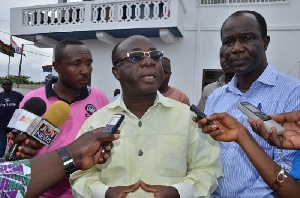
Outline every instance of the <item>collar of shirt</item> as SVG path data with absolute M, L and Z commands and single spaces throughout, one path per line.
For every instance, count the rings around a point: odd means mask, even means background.
M 222 77 L 221 75 L 217 81 L 217 83 L 221 86 L 222 86 L 226 84 L 225 81 L 225 74 L 222 75 Z
M 151 108 L 153 108 L 155 106 L 160 103 L 161 104 L 165 107 L 173 107 L 174 105 L 170 100 L 169 98 L 165 97 L 158 91 L 157 90 L 157 95 L 153 105 Z M 129 111 L 126 106 L 123 99 L 123 95 L 120 96 L 120 97 L 111 103 L 106 106 L 111 109 L 119 107 L 124 110 L 127 111 Z
M 259 77 L 252 85 L 257 82 L 271 86 L 275 85 L 277 80 L 276 80 L 278 72 L 275 69 L 271 64 L 268 64 L 268 65 L 261 75 Z M 227 84 L 226 91 L 232 91 L 230 92 L 240 93 L 240 90 L 238 90 L 236 84 L 237 86 L 237 79 L 236 74 L 231 81 Z
M 65 100 L 65 99 L 58 96 L 55 92 L 52 87 L 54 86 L 52 85 L 56 83 L 58 79 L 53 79 L 51 80 L 45 85 L 46 95 L 47 98 L 52 97 L 56 97 L 61 100 L 68 103 L 69 105 L 69 102 Z M 89 86 L 88 86 L 82 90 L 81 93 L 70 103 L 73 103 L 77 101 L 83 100 L 89 96 L 91 92 L 91 90 Z

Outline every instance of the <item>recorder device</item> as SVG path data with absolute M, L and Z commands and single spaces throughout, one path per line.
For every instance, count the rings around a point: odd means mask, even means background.
M 272 131 L 271 130 L 271 127 L 275 127 L 278 135 L 281 135 L 285 129 L 278 123 L 270 118 L 270 117 L 263 112 L 261 111 L 250 103 L 248 102 L 242 102 L 237 105 L 238 109 L 242 112 L 248 117 L 252 118 L 256 121 L 258 119 L 264 120 L 263 121 L 265 126 L 268 132 Z
M 103 131 L 104 132 L 109 132 L 114 134 L 118 129 L 125 117 L 123 114 L 114 114 L 107 124 Z
M 204 113 L 199 110 L 193 103 L 190 107 L 190 110 L 194 112 L 197 116 L 197 120 L 202 119 L 207 117 Z M 215 124 L 211 121 L 207 120 L 207 123 L 205 124 L 211 125 Z

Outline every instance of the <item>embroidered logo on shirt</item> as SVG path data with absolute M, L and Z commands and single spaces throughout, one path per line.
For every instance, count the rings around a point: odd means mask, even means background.
M 85 109 L 87 113 L 85 115 L 86 117 L 90 117 L 93 113 L 97 111 L 96 107 L 95 106 L 91 104 L 87 104 L 85 107 Z

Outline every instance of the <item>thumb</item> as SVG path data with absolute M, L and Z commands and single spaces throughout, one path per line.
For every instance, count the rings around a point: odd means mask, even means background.
M 127 193 L 133 192 L 140 188 L 140 181 L 138 181 L 134 184 L 129 186 L 130 187 L 126 190 L 126 194 Z
M 113 141 L 119 138 L 120 135 L 119 134 L 105 133 L 107 132 L 103 133 L 104 132 L 99 133 L 99 132 L 95 130 L 94 132 L 97 136 L 96 135 L 96 139 L 98 142 L 102 142 L 106 141 L 108 142 Z
M 152 187 L 152 186 L 143 182 L 142 180 L 141 182 L 141 188 L 147 192 L 155 193 L 157 191 L 153 188 Z

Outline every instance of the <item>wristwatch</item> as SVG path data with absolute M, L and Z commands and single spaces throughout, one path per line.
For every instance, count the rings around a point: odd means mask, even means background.
M 65 148 L 67 147 L 63 147 L 56 150 L 56 151 L 60 156 L 63 162 L 63 166 L 65 171 L 67 175 L 68 176 L 74 172 L 76 171 L 76 170 L 75 166 L 74 161 L 71 157 L 67 149 Z

